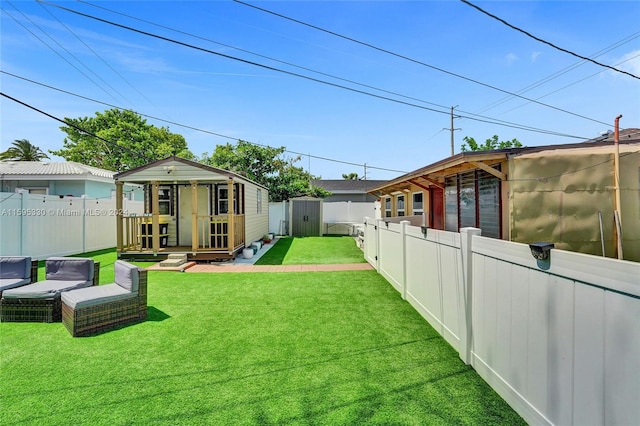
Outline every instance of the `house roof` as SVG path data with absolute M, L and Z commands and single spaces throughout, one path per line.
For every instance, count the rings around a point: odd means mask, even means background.
M 225 180 L 231 178 L 238 181 L 247 182 L 266 189 L 264 186 L 237 173 L 207 165 L 175 156 L 173 156 L 146 164 L 114 175 L 115 181 L 136 182 L 146 182 L 154 180 L 161 182 L 187 181 L 191 180 L 210 181 Z
M 310 183 L 315 186 L 322 188 L 334 194 L 362 194 L 367 193 L 367 190 L 374 187 L 387 182 L 383 180 L 349 180 L 345 179 L 337 180 L 319 180 L 311 180 Z
M 573 154 L 586 150 L 590 150 L 613 146 L 614 142 L 607 137 L 606 140 L 595 141 L 591 140 L 579 143 L 544 146 L 515 148 L 499 150 L 485 151 L 463 152 L 428 165 L 371 188 L 367 192 L 376 196 L 386 195 L 407 189 L 412 184 L 426 188 L 431 184 L 442 186 L 443 178 L 456 173 L 480 168 L 494 172 L 490 167 L 511 157 L 520 155 L 540 153 L 541 156 L 544 151 L 566 152 Z M 640 129 L 628 129 L 624 134 L 620 133 L 619 139 L 620 145 L 640 144 Z
M 54 162 L 44 161 L 40 162 L 30 161 L 2 161 L 0 164 L 0 175 L 5 179 L 35 180 L 52 179 L 79 179 L 92 180 L 113 181 L 115 172 L 90 166 L 75 162 Z

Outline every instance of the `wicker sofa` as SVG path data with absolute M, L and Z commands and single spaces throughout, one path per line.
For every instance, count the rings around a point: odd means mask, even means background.
M 129 324 L 145 320 L 147 316 L 147 271 L 121 260 L 116 260 L 115 265 L 115 282 L 111 284 L 79 289 L 63 293 L 61 298 L 62 304 L 62 322 L 73 337 L 86 336 L 97 334 Z
M 34 260 L 27 256 L 0 256 L 0 297 L 2 296 L 2 292 L 6 290 L 26 285 L 37 281 L 38 269 L 38 261 Z
M 52 257 L 45 261 L 46 279 L 32 284 L 6 290 L 2 294 L 0 301 L 0 320 L 4 322 L 58 322 L 62 320 L 61 303 L 61 294 L 69 290 L 97 285 L 99 278 L 99 264 L 88 258 Z

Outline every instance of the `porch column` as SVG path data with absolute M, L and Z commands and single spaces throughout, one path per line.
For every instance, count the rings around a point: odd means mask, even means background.
M 234 183 L 233 178 L 230 177 L 228 181 L 228 200 L 229 204 L 228 209 L 228 251 L 230 255 L 232 255 L 235 247 L 235 226 L 234 222 L 235 216 Z
M 154 256 L 157 255 L 160 243 L 159 228 L 159 187 L 160 185 L 158 181 L 153 181 L 152 184 L 152 242 L 152 248 Z
M 192 251 L 194 255 L 197 251 L 199 246 L 198 241 L 198 203 L 198 195 L 197 191 L 198 187 L 198 181 L 194 180 L 190 181 L 191 187 L 191 203 L 192 219 L 191 224 L 192 228 L 191 233 L 192 231 Z
M 123 248 L 123 182 L 117 181 L 116 184 L 116 235 L 116 246 L 117 258 L 120 258 L 120 254 Z

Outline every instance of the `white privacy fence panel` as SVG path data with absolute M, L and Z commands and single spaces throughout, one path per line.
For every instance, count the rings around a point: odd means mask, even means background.
M 462 360 L 473 365 L 480 375 L 530 424 L 568 424 L 635 425 L 640 423 L 640 264 L 552 249 L 550 261 L 536 261 L 532 256 L 528 245 L 480 237 L 478 229 L 466 228 L 459 234 L 415 227 L 405 223 L 396 224 L 367 218 L 365 222 L 365 257 L 399 292 L 459 353 Z
M 289 213 L 289 207 L 287 201 L 283 201 L 281 202 L 273 202 L 269 203 L 269 231 L 277 235 L 288 235 Z
M 364 252 L 365 260 L 377 269 L 377 249 L 378 245 L 377 236 L 378 236 L 377 229 L 377 220 L 367 217 L 365 218 L 364 231 Z
M 61 256 L 114 247 L 116 243 L 116 214 L 115 199 L 99 199 L 37 195 L 24 193 L 1 193 L 0 198 L 0 234 L 1 240 L 0 255 L 27 255 L 37 259 L 43 259 L 52 256 Z M 123 209 L 125 214 L 142 214 L 144 210 L 142 201 L 132 201 L 123 199 Z
M 378 272 L 384 277 L 404 296 L 404 280 L 403 239 L 401 233 L 401 229 L 404 225 L 392 223 L 388 223 L 378 220 Z
M 365 217 L 374 217 L 375 213 L 375 206 L 373 202 L 356 202 L 347 201 L 343 202 L 323 202 L 323 221 L 326 223 L 363 223 Z
M 473 367 L 509 402 L 542 423 L 557 424 L 588 424 L 627 425 L 640 423 L 640 273 L 640 264 L 557 250 L 552 250 L 550 262 L 538 264 L 533 258 L 527 245 L 479 237 L 473 239 Z

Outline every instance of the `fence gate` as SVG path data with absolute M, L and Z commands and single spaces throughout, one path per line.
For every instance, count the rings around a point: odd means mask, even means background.
M 291 236 L 321 236 L 322 222 L 322 200 L 310 197 L 295 198 L 290 200 L 290 214 L 291 226 L 290 228 Z

